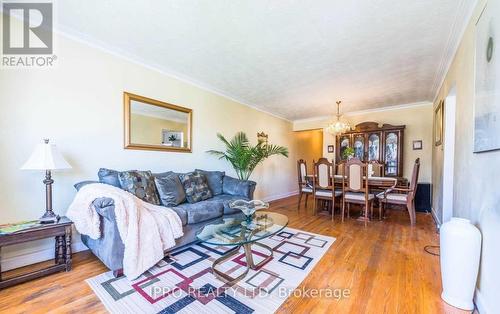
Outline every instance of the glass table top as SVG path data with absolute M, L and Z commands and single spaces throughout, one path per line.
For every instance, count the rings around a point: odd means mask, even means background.
M 219 245 L 232 245 L 239 246 L 245 244 L 254 242 L 271 236 L 283 230 L 288 225 L 288 217 L 278 213 L 258 211 L 252 217 L 248 218 L 243 215 L 235 217 L 223 217 L 218 221 L 208 224 L 196 234 L 197 239 L 208 244 Z

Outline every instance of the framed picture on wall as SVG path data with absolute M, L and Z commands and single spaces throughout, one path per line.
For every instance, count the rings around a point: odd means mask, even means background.
M 413 150 L 422 150 L 423 147 L 422 140 L 414 140 L 412 144 L 413 144 Z
M 334 153 L 334 145 L 328 145 L 327 148 L 328 153 Z
M 476 24 L 475 61 L 475 93 L 474 116 L 474 147 L 473 149 L 475 153 L 490 151 L 500 149 L 500 114 L 500 48 L 499 44 L 500 22 L 498 15 L 500 8 L 500 1 L 489 1 Z
M 444 116 L 443 114 L 444 106 L 444 102 L 442 99 L 439 104 L 436 108 L 434 112 L 434 128 L 435 146 L 438 146 L 442 144 L 443 130 L 443 120 Z

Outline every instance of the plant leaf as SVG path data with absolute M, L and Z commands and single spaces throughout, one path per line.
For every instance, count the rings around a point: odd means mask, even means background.
M 217 132 L 217 136 L 226 147 L 226 152 L 211 150 L 206 152 L 216 156 L 220 159 L 224 159 L 231 163 L 239 178 L 243 180 L 248 180 L 255 167 L 269 157 L 273 155 L 280 155 L 288 157 L 289 153 L 286 147 L 275 145 L 269 145 L 259 141 L 255 146 L 250 145 L 248 138 L 244 132 L 239 132 L 229 141 L 221 134 Z

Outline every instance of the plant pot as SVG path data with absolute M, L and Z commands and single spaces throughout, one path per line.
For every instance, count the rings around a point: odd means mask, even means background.
M 441 251 L 440 256 L 442 281 L 443 289 L 441 297 L 445 302 L 455 307 L 465 310 L 474 310 L 473 298 L 475 290 L 479 267 L 481 248 L 481 234 L 477 227 L 471 224 L 469 220 L 460 218 L 452 218 L 451 220 L 443 224 L 440 230 L 440 243 Z

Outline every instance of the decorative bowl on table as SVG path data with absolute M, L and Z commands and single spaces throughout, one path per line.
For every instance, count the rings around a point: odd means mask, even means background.
M 264 202 L 260 200 L 253 200 L 249 201 L 243 200 L 236 200 L 229 203 L 229 207 L 232 208 L 241 210 L 246 217 L 247 222 L 250 222 L 254 213 L 258 210 L 263 209 L 268 209 L 269 207 L 269 203 Z

